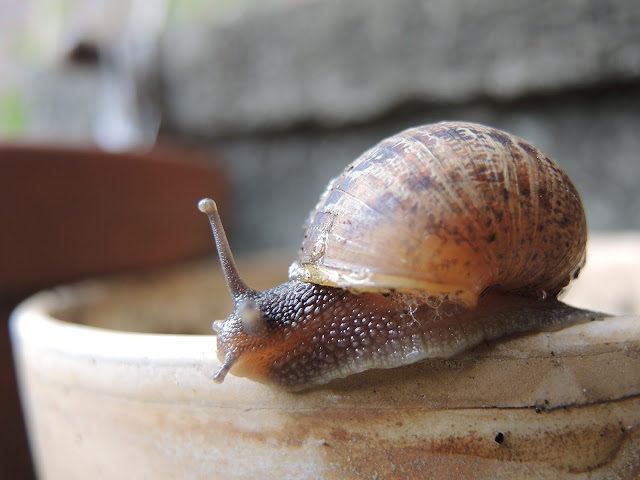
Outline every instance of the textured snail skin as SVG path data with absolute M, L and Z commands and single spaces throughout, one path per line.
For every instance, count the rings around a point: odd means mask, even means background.
M 449 357 L 480 343 L 506 334 L 592 320 L 594 314 L 565 305 L 554 298 L 533 299 L 517 295 L 485 294 L 473 309 L 456 301 L 445 300 L 441 302 L 414 294 L 398 293 L 383 294 L 368 292 L 357 293 L 347 289 L 290 281 L 253 297 L 268 328 L 259 335 L 247 335 L 237 314 L 228 318 L 218 336 L 218 350 L 221 362 L 230 354 L 237 358 L 231 372 L 239 376 L 247 376 L 264 383 L 272 383 L 294 391 L 374 368 L 390 368 L 408 364 L 429 357 Z
M 299 260 L 290 267 L 289 282 L 264 292 L 254 292 L 240 281 L 217 215 L 213 201 L 204 200 L 201 209 L 210 215 L 218 247 L 227 278 L 237 310 L 224 322 L 216 322 L 218 353 L 223 365 L 215 378 L 221 382 L 227 372 L 297 390 L 374 368 L 391 368 L 434 357 L 450 357 L 481 342 L 517 332 L 560 326 L 593 319 L 596 315 L 564 305 L 555 298 L 578 274 L 585 261 L 586 219 L 578 192 L 568 176 L 549 158 L 526 141 L 489 127 L 472 123 L 444 122 L 406 130 L 386 139 L 361 155 L 330 183 L 309 218 Z

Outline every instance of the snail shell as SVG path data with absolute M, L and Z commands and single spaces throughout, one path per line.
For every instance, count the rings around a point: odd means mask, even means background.
M 474 306 L 481 292 L 491 286 L 503 291 L 539 296 L 559 294 L 585 262 L 586 219 L 578 192 L 568 176 L 547 156 L 523 140 L 490 127 L 468 123 L 443 122 L 409 129 L 384 140 L 358 158 L 330 183 L 310 217 L 299 261 L 290 268 L 290 278 L 308 282 L 343 287 L 422 290 L 434 295 L 454 296 Z
M 228 372 L 296 390 L 374 368 L 393 368 L 426 358 L 452 356 L 483 341 L 512 333 L 593 319 L 593 314 L 560 303 L 555 297 L 577 276 L 585 261 L 586 219 L 578 192 L 569 178 L 550 158 L 522 139 L 483 125 L 457 122 L 445 122 L 408 129 L 379 143 L 350 164 L 341 175 L 331 181 L 308 220 L 299 260 L 290 267 L 288 282 L 264 292 L 256 292 L 243 283 L 237 271 L 213 200 L 201 200 L 200 209 L 209 215 L 222 265 L 236 309 L 224 322 L 214 322 L 222 366 L 214 378 L 221 382 Z

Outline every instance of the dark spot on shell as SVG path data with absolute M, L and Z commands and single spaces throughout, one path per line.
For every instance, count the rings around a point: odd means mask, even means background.
M 486 237 L 487 243 L 492 243 L 496 238 L 496 233 L 494 232 L 492 233 Z
M 572 277 L 572 279 L 577 279 L 581 271 L 581 267 L 579 267 L 573 272 Z
M 494 439 L 496 443 L 501 444 L 504 440 L 504 435 L 502 432 L 498 432 L 495 437 Z
M 552 195 L 549 194 L 548 190 L 544 188 L 540 188 L 538 191 L 539 199 L 539 203 L 541 207 L 542 208 L 547 212 L 551 211 L 552 207 L 551 203 L 551 199 Z
M 494 140 L 499 143 L 508 148 L 513 148 L 513 142 L 510 136 L 504 133 L 493 129 L 488 130 L 488 135 Z
M 518 143 L 519 147 L 528 153 L 530 155 L 537 158 L 538 154 L 538 150 L 530 144 L 522 141 Z

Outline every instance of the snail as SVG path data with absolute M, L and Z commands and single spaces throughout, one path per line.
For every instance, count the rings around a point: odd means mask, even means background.
M 520 332 L 552 328 L 593 319 L 595 314 L 563 304 L 557 298 L 585 264 L 586 220 L 580 197 L 573 183 L 556 163 L 528 142 L 497 129 L 474 123 L 442 122 L 408 129 L 388 138 L 366 151 L 330 182 L 308 220 L 299 258 L 289 269 L 289 281 L 264 292 L 254 291 L 240 279 L 214 200 L 202 199 L 198 208 L 208 215 L 226 281 L 236 309 L 226 320 L 213 322 L 221 366 L 213 379 L 221 383 L 228 372 L 296 391 L 370 369 L 394 368 L 428 358 L 452 356 L 488 340 Z

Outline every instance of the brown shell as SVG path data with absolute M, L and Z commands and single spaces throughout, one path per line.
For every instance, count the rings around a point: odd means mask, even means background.
M 577 274 L 585 259 L 586 219 L 578 192 L 568 176 L 548 157 L 526 141 L 496 129 L 473 123 L 443 122 L 409 129 L 386 139 L 360 156 L 329 184 L 309 219 L 300 258 L 290 269 L 290 278 L 319 284 L 365 289 L 421 290 L 433 295 L 455 297 L 473 305 L 486 288 L 533 295 L 557 295 Z

